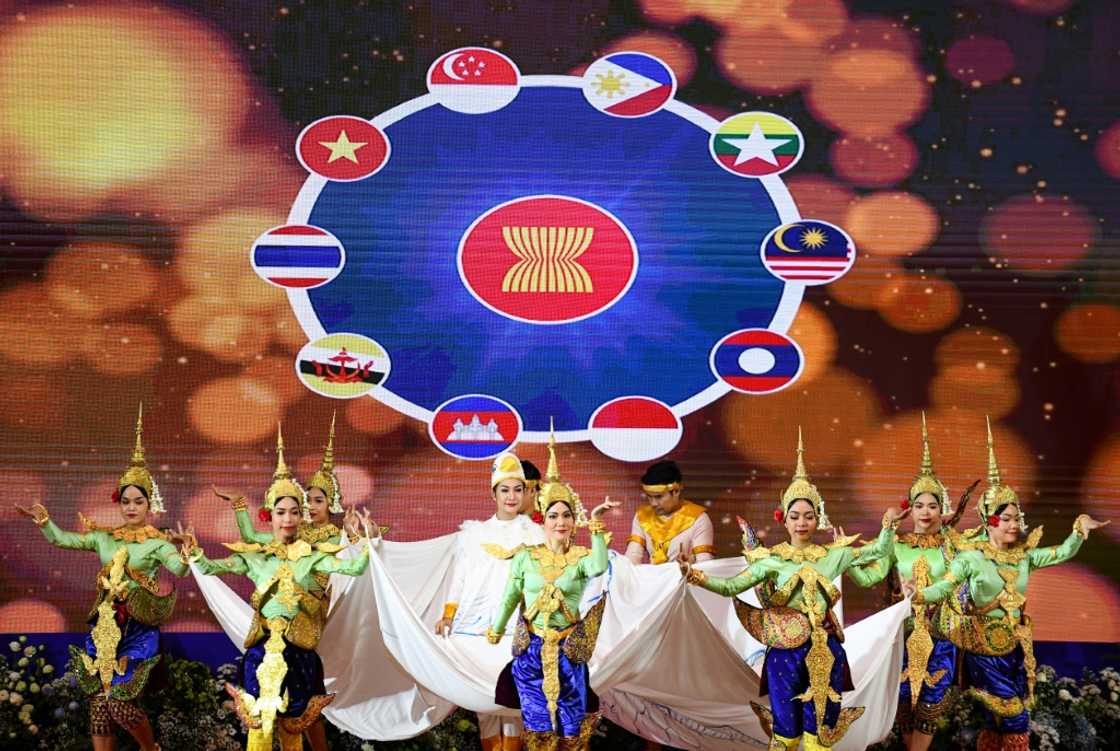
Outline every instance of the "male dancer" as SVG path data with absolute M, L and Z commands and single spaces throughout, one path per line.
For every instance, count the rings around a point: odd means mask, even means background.
M 714 532 L 711 521 L 703 507 L 682 498 L 683 482 L 682 472 L 674 461 L 663 460 L 650 466 L 641 479 L 643 495 L 649 505 L 639 508 L 634 517 L 626 551 L 627 559 L 636 564 L 642 563 L 647 553 L 652 564 L 659 564 L 674 560 L 682 552 L 694 563 L 712 559 L 715 549 L 713 544 Z

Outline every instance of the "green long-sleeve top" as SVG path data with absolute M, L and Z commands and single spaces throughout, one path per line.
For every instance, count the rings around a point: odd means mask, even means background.
M 775 588 L 769 602 L 762 604 L 791 607 L 805 613 L 823 616 L 840 595 L 830 583 L 854 565 L 880 559 L 889 554 L 896 535 L 893 528 L 886 524 L 873 544 L 856 549 L 851 546 L 859 536 L 850 536 L 826 545 L 811 544 L 798 549 L 789 543 L 782 543 L 771 548 L 759 547 L 748 552 L 749 567 L 735 577 L 727 578 L 704 576 L 697 583 L 710 591 L 726 596 L 735 596 L 766 581 L 772 582 Z M 806 601 L 805 584 L 810 581 L 816 582 L 812 589 L 811 600 Z
M 493 627 L 494 632 L 502 633 L 509 619 L 520 603 L 525 602 L 524 614 L 536 628 L 550 627 L 560 631 L 578 622 L 581 598 L 589 581 L 607 571 L 609 565 L 607 544 L 604 532 L 591 535 L 592 543 L 590 550 L 580 546 L 571 546 L 565 554 L 553 553 L 546 545 L 535 545 L 521 550 L 513 558 L 510 574 Z
M 948 561 L 952 559 L 953 553 L 949 537 L 941 531 L 930 533 L 907 533 L 898 536 L 886 555 L 877 560 L 851 567 L 847 572 L 850 578 L 862 587 L 871 587 L 885 580 L 893 566 L 897 569 L 901 578 L 907 580 L 914 578 L 916 564 L 920 558 L 924 558 L 927 576 L 922 586 L 942 578 L 948 569 Z
M 331 522 L 317 526 L 307 523 L 301 524 L 299 528 L 299 539 L 303 539 L 313 545 L 324 543 L 335 545 L 341 544 L 342 531 Z M 235 513 L 237 526 L 241 539 L 245 542 L 266 545 L 272 542 L 274 538 L 272 532 L 256 530 L 246 508 L 238 508 Z
M 1043 530 L 1041 526 L 1035 528 L 1023 544 L 1004 550 L 997 549 L 986 537 L 969 541 L 965 538 L 958 538 L 957 546 L 961 550 L 949 565 L 947 573 L 938 581 L 919 591 L 918 600 L 931 603 L 943 600 L 963 584 L 967 584 L 969 596 L 975 608 L 988 617 L 1002 619 L 1008 616 L 1013 620 L 1018 620 L 1026 600 L 1025 594 L 1030 574 L 1033 570 L 1058 564 L 1073 558 L 1079 550 L 1086 536 L 1079 526 L 1080 518 L 1074 522 L 1074 530 L 1061 545 L 1038 548 Z
M 337 545 L 323 545 L 322 549 L 312 546 L 303 539 L 289 544 L 273 543 L 266 545 L 251 543 L 239 543 L 225 544 L 235 554 L 219 560 L 208 559 L 200 549 L 190 558 L 205 575 L 246 575 L 256 586 L 257 595 L 261 598 L 260 613 L 265 619 L 278 618 L 292 620 L 299 613 L 299 594 L 316 592 L 318 587 L 314 575 L 338 573 L 356 577 L 365 571 L 369 563 L 368 550 L 364 545 L 360 557 L 345 560 L 337 557 Z
M 137 528 L 122 526 L 111 529 L 99 527 L 92 522 L 83 519 L 87 532 L 73 532 L 62 530 L 50 519 L 40 528 L 47 541 L 60 548 L 96 552 L 103 567 L 112 562 L 114 556 L 122 547 L 128 550 L 126 574 L 129 592 L 142 584 L 135 579 L 136 575 L 147 577 L 149 581 L 145 583 L 149 589 L 153 587 L 160 565 L 181 578 L 189 572 L 189 568 L 182 562 L 177 549 L 165 533 L 149 525 Z

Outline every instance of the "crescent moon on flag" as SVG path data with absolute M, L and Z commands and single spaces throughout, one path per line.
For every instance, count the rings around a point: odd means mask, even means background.
M 456 53 L 449 56 L 444 62 L 442 67 L 445 74 L 452 79 L 456 81 L 461 81 L 465 79 L 455 73 L 453 69 L 453 63 L 464 53 Z
M 790 248 L 785 242 L 783 237 L 785 233 L 794 228 L 800 228 L 801 225 L 797 223 L 792 223 L 780 229 L 775 235 L 774 241 L 778 248 L 785 252 L 793 254 L 801 252 L 800 250 Z

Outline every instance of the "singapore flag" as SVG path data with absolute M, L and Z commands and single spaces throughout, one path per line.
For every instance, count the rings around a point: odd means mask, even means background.
M 495 111 L 510 103 L 519 94 L 520 74 L 515 64 L 505 55 L 486 48 L 469 47 L 455 50 L 444 55 L 435 61 L 429 69 L 427 77 L 429 92 L 444 106 L 454 111 L 469 114 L 481 114 Z

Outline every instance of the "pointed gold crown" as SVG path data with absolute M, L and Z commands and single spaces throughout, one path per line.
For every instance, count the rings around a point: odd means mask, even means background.
M 118 483 L 118 493 L 128 486 L 133 485 L 143 489 L 148 498 L 150 510 L 154 513 L 161 513 L 165 511 L 161 494 L 153 476 L 147 467 L 145 452 L 142 442 L 142 417 L 143 407 L 140 403 L 135 430 L 135 442 L 128 467 L 122 475 Z
M 277 444 L 277 461 L 272 481 L 265 495 L 265 508 L 271 511 L 279 499 L 285 497 L 291 497 L 297 500 L 301 510 L 305 510 L 306 501 L 305 492 L 296 480 L 285 462 L 283 441 L 281 428 L 278 423 Z
M 577 525 L 584 526 L 588 523 L 586 514 L 579 497 L 569 485 L 561 479 L 556 456 L 556 443 L 553 422 L 550 417 L 550 437 L 548 446 L 549 458 L 544 478 L 536 502 L 538 510 L 543 516 L 551 506 L 558 502 L 566 503 L 571 509 L 576 518 Z
M 929 493 L 939 500 L 942 514 L 947 515 L 951 514 L 952 510 L 947 489 L 934 473 L 925 413 L 922 411 L 921 433 L 923 450 L 920 471 L 909 489 L 909 499 L 912 503 L 920 494 Z
M 1016 493 L 1011 487 L 1002 483 L 995 453 L 993 436 L 989 417 L 986 417 L 987 425 L 988 469 L 988 486 L 981 497 L 977 510 L 980 518 L 986 522 L 990 515 L 995 514 L 997 509 L 1004 505 L 1013 505 L 1019 508 L 1019 501 Z
M 804 449 L 801 429 L 799 425 L 798 432 L 797 458 L 794 474 L 791 482 L 783 494 L 781 503 L 783 513 L 787 513 L 791 504 L 798 500 L 805 500 L 811 503 L 819 518 L 818 529 L 830 529 L 831 525 L 824 507 L 824 501 L 816 487 L 811 483 L 806 470 L 803 457 Z
M 332 416 L 328 440 L 320 467 L 312 476 L 308 482 L 308 488 L 320 488 L 328 499 L 330 513 L 343 513 L 341 502 L 341 490 L 337 475 L 334 468 L 334 458 L 333 441 L 335 433 L 336 412 Z

